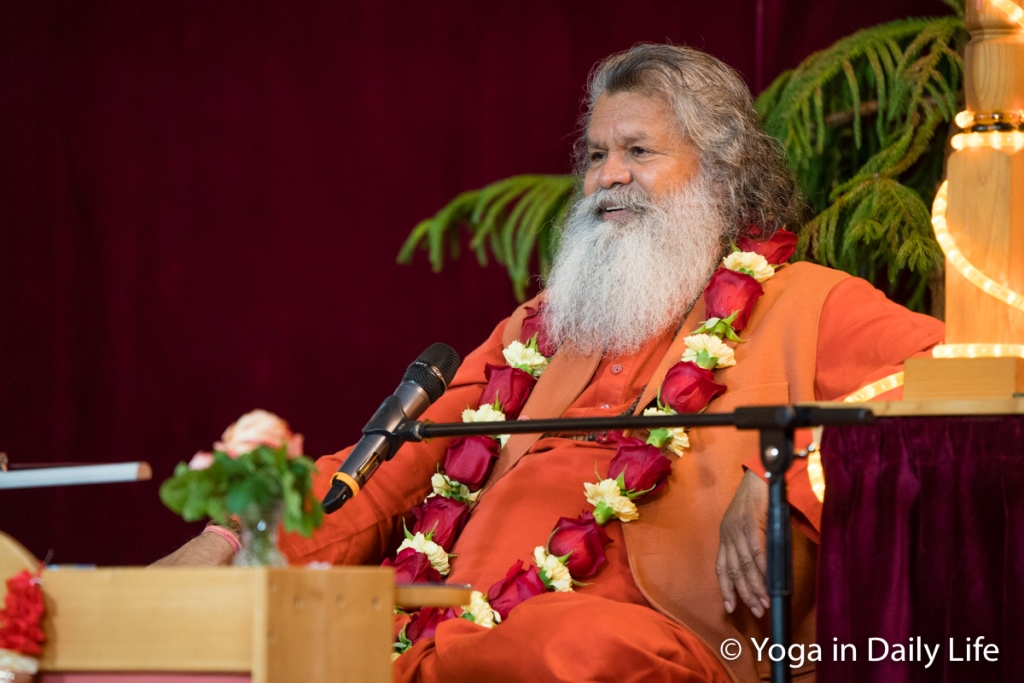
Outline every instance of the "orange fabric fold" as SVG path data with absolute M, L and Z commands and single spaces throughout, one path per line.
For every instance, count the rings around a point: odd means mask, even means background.
M 646 607 L 578 593 L 551 593 L 530 599 L 513 609 L 507 622 L 489 630 L 463 619 L 451 619 L 439 625 L 436 637 L 422 640 L 395 661 L 394 683 L 455 683 L 543 681 L 554 683 L 579 683 L 601 681 L 620 683 L 730 683 L 728 674 L 707 647 L 690 630 Z

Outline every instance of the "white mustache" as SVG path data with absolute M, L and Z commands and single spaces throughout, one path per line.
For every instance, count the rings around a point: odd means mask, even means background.
M 604 210 L 611 208 L 617 208 L 641 212 L 645 212 L 654 208 L 655 204 L 649 194 L 637 185 L 620 185 L 609 188 L 600 188 L 580 201 L 580 208 L 585 214 L 594 215 L 601 215 Z

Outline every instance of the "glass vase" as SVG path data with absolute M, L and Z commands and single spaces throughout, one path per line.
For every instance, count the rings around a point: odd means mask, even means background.
M 38 660 L 35 658 L 16 651 L 0 648 L 0 683 L 32 683 L 38 670 Z
M 0 667 L 0 683 L 33 683 L 34 679 L 34 675 L 27 672 L 10 669 L 4 667 Z
M 288 566 L 288 562 L 278 546 L 278 532 L 283 512 L 283 503 L 279 502 L 265 507 L 252 506 L 239 516 L 241 549 L 234 555 L 233 566 L 264 566 L 281 567 Z

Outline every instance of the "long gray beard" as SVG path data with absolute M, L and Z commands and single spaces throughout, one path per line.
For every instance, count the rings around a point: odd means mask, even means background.
M 600 190 L 578 201 L 569 214 L 547 283 L 546 323 L 550 337 L 558 345 L 571 340 L 573 347 L 586 354 L 630 355 L 680 321 L 698 297 L 718 264 L 729 229 L 719 204 L 703 175 L 699 174 L 659 205 L 654 204 L 643 190 L 632 185 Z M 636 210 L 633 217 L 624 221 L 603 221 L 598 204 L 604 200 Z

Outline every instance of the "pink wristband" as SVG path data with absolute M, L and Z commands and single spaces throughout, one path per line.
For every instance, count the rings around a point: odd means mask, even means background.
M 231 545 L 233 553 L 237 553 L 240 549 L 240 542 L 238 537 L 233 532 L 228 529 L 211 523 L 204 528 L 203 533 L 212 533 L 219 536 L 227 541 Z

